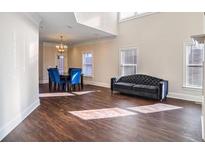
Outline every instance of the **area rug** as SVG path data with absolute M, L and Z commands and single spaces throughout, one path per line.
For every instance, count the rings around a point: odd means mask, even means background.
M 74 94 L 68 93 L 41 93 L 40 92 L 39 97 L 61 97 L 72 96 L 76 96 Z
M 96 92 L 100 92 L 100 90 L 96 90 L 94 91 L 84 91 L 72 92 L 73 94 L 78 95 L 82 95 Z
M 152 113 L 165 111 L 172 110 L 181 109 L 182 107 L 171 105 L 167 104 L 157 103 L 158 104 L 149 105 L 134 107 L 129 107 L 128 109 L 142 113 Z
M 132 112 L 118 108 L 105 108 L 107 109 L 102 109 L 90 110 L 74 111 L 72 111 L 68 112 L 82 119 L 87 120 L 97 119 L 108 118 L 120 117 L 125 116 L 136 115 L 137 113 Z

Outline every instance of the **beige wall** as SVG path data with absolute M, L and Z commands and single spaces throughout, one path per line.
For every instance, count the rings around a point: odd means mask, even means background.
M 38 67 L 38 54 L 39 40 L 38 23 L 32 21 L 30 16 L 22 13 L 0 13 L 1 24 L 0 33 L 0 68 L 1 72 L 0 81 L 0 141 L 4 137 L 22 121 L 40 104 L 39 99 L 39 94 Z
M 103 85 L 109 85 L 111 76 L 118 76 L 119 64 L 119 48 L 128 47 L 138 47 L 138 73 L 143 73 L 169 80 L 169 88 L 170 96 L 177 97 L 187 97 L 192 98 L 198 100 L 202 95 L 200 90 L 198 91 L 192 89 L 188 89 L 182 88 L 183 84 L 183 45 L 184 41 L 190 40 L 190 36 L 194 34 L 199 34 L 203 32 L 203 13 L 157 13 L 151 15 L 123 22 L 119 24 L 119 36 L 113 39 L 105 39 L 105 40 L 89 42 L 81 44 L 75 45 L 72 49 L 68 51 L 68 62 L 69 66 L 76 67 L 80 67 L 82 60 L 82 52 L 89 50 L 94 52 L 94 77 L 87 79 L 95 83 L 100 83 Z
M 39 50 L 39 79 L 41 83 L 47 83 L 48 81 L 48 74 L 47 69 L 50 67 L 56 67 L 58 62 L 57 59 L 57 55 L 59 55 L 59 54 L 56 49 L 56 45 L 55 43 L 51 43 L 45 42 L 41 44 Z M 67 49 L 64 54 L 64 69 L 66 72 L 68 68 L 67 55 Z

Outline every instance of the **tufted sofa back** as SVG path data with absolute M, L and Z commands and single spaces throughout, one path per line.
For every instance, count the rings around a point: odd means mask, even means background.
M 121 82 L 132 83 L 137 84 L 148 85 L 157 86 L 161 83 L 159 82 L 163 80 L 155 77 L 154 77 L 142 74 L 135 74 L 133 75 L 129 75 L 120 77 L 117 81 L 117 82 Z

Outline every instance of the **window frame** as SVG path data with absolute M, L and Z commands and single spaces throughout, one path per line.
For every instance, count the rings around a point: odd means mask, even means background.
M 59 72 L 61 75 L 65 72 L 65 67 L 64 69 L 65 63 L 65 56 L 63 54 L 59 54 L 58 56 L 57 54 L 57 65 Z M 62 68 L 60 68 L 60 62 L 62 64 Z M 61 62 L 59 61 L 62 60 Z
M 188 66 L 186 62 L 187 62 L 187 54 L 186 47 L 189 46 L 193 45 L 194 43 L 191 41 L 186 41 L 185 43 L 184 41 L 183 48 L 183 85 L 182 87 L 187 89 L 191 89 L 201 91 L 203 87 L 203 82 L 202 80 L 202 85 L 201 87 L 189 85 L 187 85 L 187 66 Z M 204 70 L 204 59 L 202 63 L 203 64 L 190 64 L 191 67 L 191 65 L 194 66 L 200 66 L 198 65 L 202 66 L 203 70 Z M 203 52 L 203 56 L 204 58 L 205 51 Z M 204 71 L 202 72 L 204 73 Z
M 121 13 L 123 12 L 119 12 L 119 21 L 122 21 L 131 19 L 136 17 L 137 16 L 137 12 L 132 12 L 135 14 L 129 17 L 123 18 L 121 20 Z
M 121 71 L 122 64 L 121 63 L 122 60 L 121 53 L 122 50 L 126 50 L 127 48 L 127 50 L 134 49 L 136 50 L 136 64 L 125 64 L 122 66 L 136 66 L 136 73 L 137 75 L 138 67 L 138 48 L 134 46 L 135 47 L 125 47 L 119 48 L 119 60 L 118 58 L 119 62 L 118 71 L 119 76 L 122 76 Z
M 84 72 L 83 69 L 85 64 L 84 63 L 84 54 L 92 54 L 92 63 L 90 64 L 92 67 L 92 74 L 90 75 L 83 74 L 83 76 L 88 77 L 94 77 L 94 56 L 93 51 L 83 51 L 82 54 L 82 72 Z M 88 64 L 87 63 L 87 65 L 88 65 Z
M 134 19 L 135 19 L 147 16 L 158 13 L 160 12 L 147 12 L 138 14 L 137 12 L 133 12 L 136 14 L 133 16 L 122 19 L 120 19 L 120 13 L 122 12 L 118 12 L 119 16 L 118 14 L 118 21 L 119 23 L 127 21 Z

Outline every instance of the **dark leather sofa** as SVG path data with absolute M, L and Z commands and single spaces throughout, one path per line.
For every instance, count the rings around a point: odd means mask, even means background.
M 142 74 L 136 74 L 132 75 L 122 76 L 118 78 L 111 78 L 111 91 L 117 91 L 122 93 L 135 95 L 153 99 L 157 99 L 163 101 L 161 100 L 165 99 L 168 93 L 168 81 L 154 77 Z

